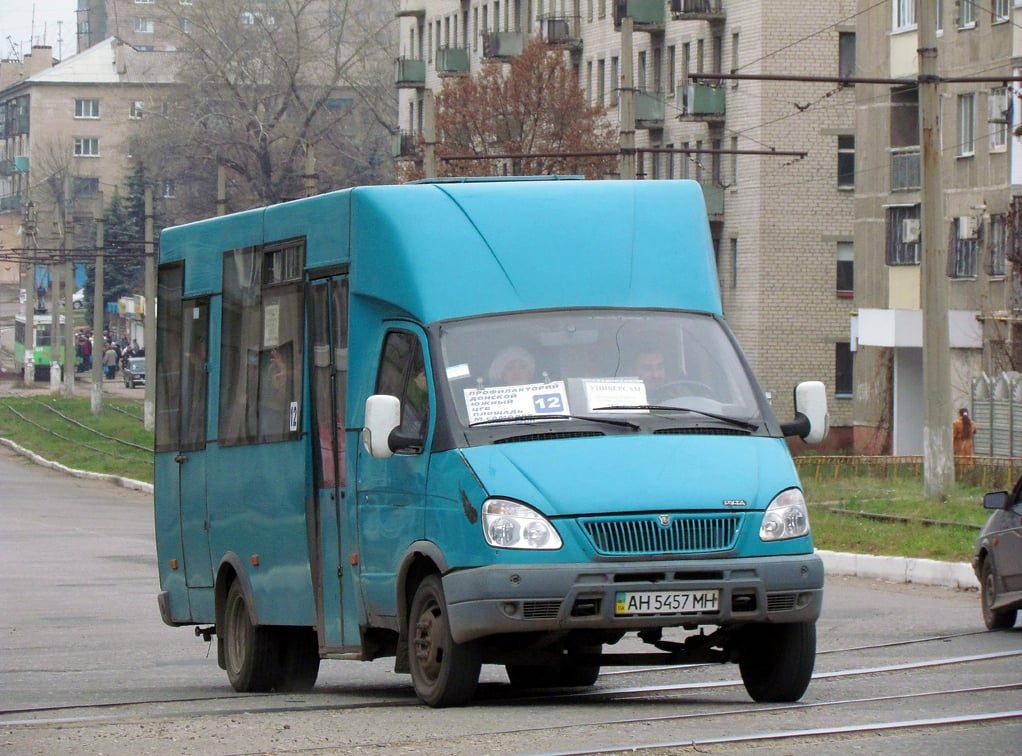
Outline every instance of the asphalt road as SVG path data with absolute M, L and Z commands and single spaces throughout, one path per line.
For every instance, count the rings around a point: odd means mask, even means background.
M 369 662 L 324 661 L 317 687 L 307 694 L 239 695 L 231 690 L 211 648 L 186 628 L 167 628 L 159 619 L 151 495 L 101 481 L 81 480 L 40 468 L 0 446 L 0 751 L 13 754 L 173 754 L 326 753 L 519 754 L 589 753 L 657 745 L 655 753 L 728 752 L 756 747 L 758 753 L 815 753 L 851 750 L 873 753 L 1013 752 L 1022 740 L 1022 627 L 992 634 L 983 629 L 976 592 L 829 576 L 814 679 L 800 706 L 761 706 L 749 701 L 734 666 L 606 670 L 592 690 L 524 693 L 510 687 L 502 669 L 486 666 L 475 706 L 435 711 L 417 703 L 407 677 L 393 673 L 391 659 Z

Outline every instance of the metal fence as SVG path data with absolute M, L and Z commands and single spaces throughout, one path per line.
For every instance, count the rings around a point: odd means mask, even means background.
M 992 378 L 984 374 L 972 380 L 971 393 L 971 414 L 978 426 L 974 440 L 975 454 L 980 457 L 1022 457 L 1022 373 L 1006 372 Z

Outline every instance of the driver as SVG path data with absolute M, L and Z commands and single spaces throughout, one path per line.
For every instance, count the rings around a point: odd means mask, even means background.
M 654 392 L 667 383 L 667 373 L 666 360 L 662 350 L 656 347 L 644 347 L 637 352 L 632 360 L 631 372 L 643 381 L 648 392 Z

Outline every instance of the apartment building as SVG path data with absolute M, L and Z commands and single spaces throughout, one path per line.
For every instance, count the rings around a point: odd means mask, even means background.
M 1006 0 L 979 3 L 936 0 L 937 67 L 940 78 L 939 161 L 943 198 L 939 212 L 946 233 L 948 302 L 952 404 L 946 409 L 949 427 L 957 407 L 970 407 L 971 380 L 985 372 L 992 376 L 1022 367 L 1022 335 L 1018 310 L 1022 305 L 1016 266 L 1019 230 L 1022 159 L 1018 143 L 1020 82 L 1010 80 L 1022 74 L 1022 1 Z M 857 150 L 855 232 L 856 308 L 851 330 L 855 343 L 854 389 L 855 447 L 865 452 L 923 453 L 924 431 L 922 281 L 921 277 L 919 95 L 915 84 L 919 35 L 915 0 L 895 0 L 880 5 L 860 0 L 857 24 L 859 75 L 895 82 L 857 85 Z
M 635 95 L 637 175 L 644 179 L 692 178 L 702 183 L 710 216 L 726 316 L 744 346 L 780 417 L 793 413 L 791 390 L 796 381 L 814 377 L 828 384 L 833 428 L 831 445 L 850 446 L 853 421 L 853 370 L 848 321 L 855 297 L 854 194 L 856 163 L 856 88 L 835 83 L 771 79 L 783 75 L 854 76 L 856 72 L 855 0 L 822 3 L 740 0 L 400 0 L 400 55 L 396 64 L 401 139 L 395 151 L 405 159 L 418 159 L 415 136 L 422 131 L 426 91 L 438 91 L 447 77 L 471 75 L 487 60 L 512 61 L 530 35 L 539 36 L 570 58 L 588 100 L 607 106 L 611 123 L 621 123 L 621 82 L 630 64 Z M 621 60 L 623 18 L 632 19 L 631 61 Z M 763 79 L 699 79 L 699 73 L 761 75 Z
M 94 239 L 67 239 L 64 232 L 68 218 L 73 222 L 72 233 L 90 228 L 102 196 L 107 203 L 117 190 L 123 190 L 133 167 L 128 143 L 141 127 L 144 115 L 161 107 L 172 90 L 174 65 L 172 53 L 142 53 L 112 38 L 61 62 L 54 61 L 48 48 L 37 48 L 23 60 L 0 61 L 0 226 L 4 228 L 3 248 L 15 250 L 30 246 L 29 240 L 19 233 L 31 201 L 36 232 L 32 244 L 41 250 L 89 246 Z M 174 196 L 173 184 L 161 187 L 168 201 Z

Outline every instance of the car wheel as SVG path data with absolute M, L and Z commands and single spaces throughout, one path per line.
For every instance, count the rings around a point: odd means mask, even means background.
M 992 565 L 991 559 L 987 557 L 983 561 L 981 569 L 981 599 L 982 613 L 985 625 L 990 630 L 1008 629 L 1014 626 L 1017 616 L 1017 609 L 998 610 L 993 608 L 997 595 L 997 577 Z
M 757 702 L 795 702 L 802 697 L 810 682 L 815 662 L 816 640 L 815 621 L 785 624 L 755 624 L 746 626 L 742 631 L 739 664 L 742 679 L 748 693 Z
M 229 588 L 224 608 L 222 632 L 219 627 L 224 645 L 224 665 L 231 685 L 237 692 L 266 692 L 272 690 L 281 679 L 279 636 L 272 627 L 254 625 L 251 621 L 241 582 L 236 580 Z
M 462 705 L 471 699 L 475 692 L 481 668 L 481 655 L 478 643 L 456 644 L 451 635 L 446 601 L 440 577 L 436 574 L 425 577 L 416 590 L 409 615 L 407 638 L 410 668 L 414 689 L 418 697 L 429 706 L 436 708 Z

